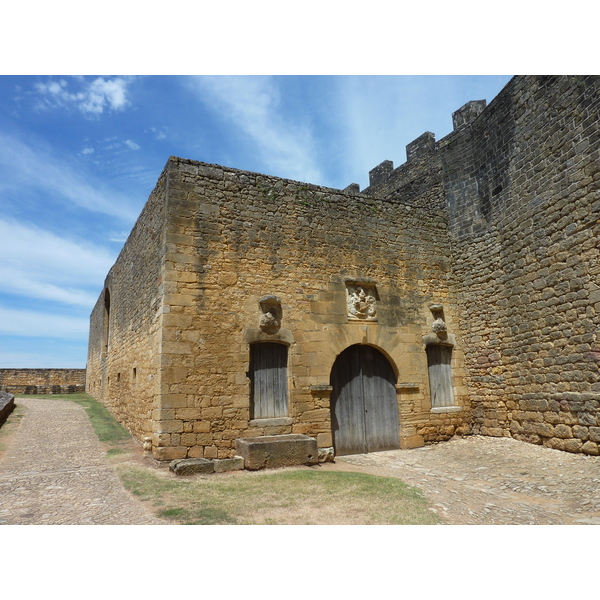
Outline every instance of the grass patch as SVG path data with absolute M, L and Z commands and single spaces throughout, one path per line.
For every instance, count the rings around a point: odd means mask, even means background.
M 224 476 L 212 476 L 175 479 L 168 474 L 120 464 L 117 468 L 126 487 L 142 500 L 152 502 L 159 516 L 183 524 L 287 525 L 292 524 L 436 524 L 443 521 L 428 509 L 428 503 L 418 490 L 397 479 L 352 472 L 320 471 L 313 469 L 297 469 L 254 473 L 242 472 Z
M 78 394 L 66 394 L 36 395 L 35 398 L 60 399 L 75 402 L 84 408 L 98 437 L 101 442 L 120 442 L 129 440 L 131 436 L 113 417 L 109 411 L 99 402 L 87 394 L 82 393 Z
M 106 453 L 108 457 L 110 457 L 128 454 L 130 453 L 130 451 L 122 448 L 109 448 Z

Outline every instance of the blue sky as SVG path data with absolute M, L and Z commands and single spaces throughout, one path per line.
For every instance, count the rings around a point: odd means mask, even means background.
M 425 131 L 434 132 L 438 140 L 452 131 L 451 113 L 470 100 L 492 100 L 511 77 L 505 76 L 16 76 L 0 76 L 0 239 L 2 243 L 0 272 L 0 367 L 86 367 L 89 316 L 107 275 L 170 154 L 182 157 L 338 188 L 357 182 L 362 189 L 368 185 L 368 171 L 387 158 L 397 166 L 405 161 L 405 146 Z

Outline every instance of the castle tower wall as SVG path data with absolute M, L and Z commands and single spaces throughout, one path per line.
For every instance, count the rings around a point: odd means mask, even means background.
M 446 206 L 452 243 L 453 271 L 461 318 L 460 322 L 466 356 L 468 389 L 474 412 L 474 433 L 511 437 L 570 451 L 598 454 L 600 393 L 599 361 L 600 351 L 600 262 L 598 254 L 600 157 L 599 152 L 600 77 L 528 77 L 515 77 L 488 106 L 471 102 L 455 114 L 455 131 L 415 158 L 411 158 L 366 192 L 407 201 L 419 206 L 438 201 Z

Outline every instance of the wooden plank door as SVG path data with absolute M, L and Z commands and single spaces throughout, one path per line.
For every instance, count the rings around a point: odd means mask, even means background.
M 267 342 L 251 344 L 251 353 L 250 370 L 252 390 L 252 418 L 256 419 L 265 418 L 288 417 L 288 409 L 287 346 L 276 343 Z
M 428 362 L 431 401 L 432 407 L 454 406 L 454 397 L 452 381 L 451 361 L 452 347 L 441 345 L 428 345 L 426 349 Z
M 362 387 L 360 353 L 357 349 L 361 346 L 351 346 L 342 353 L 335 362 L 331 376 L 332 394 L 331 398 L 332 426 L 335 450 L 337 455 L 343 455 L 367 452 L 364 417 L 364 401 Z
M 332 394 L 331 398 L 332 426 L 335 450 L 337 455 L 355 454 L 395 448 L 399 448 L 399 431 L 394 372 L 384 355 L 375 348 L 364 345 L 356 345 L 348 348 L 339 356 L 334 364 L 331 376 Z
M 399 448 L 399 431 L 397 398 L 395 384 L 396 379 L 391 365 L 382 353 L 370 346 L 360 346 L 362 350 L 362 374 L 363 394 L 365 410 L 365 423 L 367 446 L 367 452 Z

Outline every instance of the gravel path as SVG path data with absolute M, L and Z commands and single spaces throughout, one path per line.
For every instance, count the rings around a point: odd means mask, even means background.
M 371 473 L 397 477 L 407 483 L 421 488 L 433 505 L 433 509 L 451 524 L 600 524 L 600 457 L 572 454 L 507 438 L 475 437 L 455 438 L 447 442 L 411 450 L 399 450 L 370 454 L 340 457 L 335 460 L 340 466 L 347 465 Z
M 164 522 L 151 515 L 143 505 L 125 490 L 104 452 L 82 407 L 72 402 L 56 399 L 39 399 L 29 397 L 16 399 L 17 406 L 26 408 L 24 417 L 0 463 L 0 524 L 116 524 L 161 524 Z

